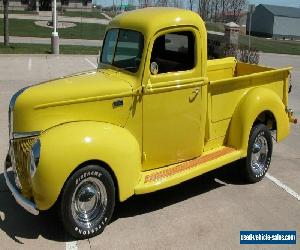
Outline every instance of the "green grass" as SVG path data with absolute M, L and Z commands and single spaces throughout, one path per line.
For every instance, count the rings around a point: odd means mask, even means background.
M 0 54 L 51 54 L 51 47 L 50 45 L 28 44 L 12 44 L 8 47 L 6 47 L 2 44 L 0 44 Z M 93 55 L 97 55 L 99 52 L 99 47 L 94 47 L 66 45 L 61 45 L 60 48 L 60 54 L 74 54 Z
M 251 39 L 252 43 L 252 47 L 260 51 L 268 53 L 289 54 L 300 55 L 300 42 L 295 41 L 269 40 L 264 38 L 252 37 Z M 103 39 L 106 26 L 99 24 L 95 24 L 77 23 L 77 26 L 65 29 L 60 29 L 58 30 L 60 38 L 71 39 L 89 39 L 96 40 Z M 39 37 L 50 38 L 52 32 L 51 28 L 36 26 L 32 20 L 26 20 L 10 19 L 9 24 L 10 36 L 16 36 Z M 35 45 L 21 44 L 19 45 L 15 44 L 10 48 L 0 47 L 0 53 L 50 53 L 50 45 Z M 98 54 L 98 47 L 72 46 L 61 46 L 62 53 L 69 54 Z M 221 32 L 224 31 L 223 24 L 219 23 L 211 23 L 207 22 L 206 25 L 208 30 L 212 30 Z M 240 35 L 240 47 L 248 47 L 248 37 L 244 35 Z M 3 27 L 3 19 L 0 19 L 0 27 Z M 0 29 L 0 36 L 3 36 L 3 29 Z
M 98 24 L 76 23 L 76 26 L 74 27 L 63 29 L 58 29 L 59 34 L 60 38 L 73 39 L 79 39 L 96 40 L 103 39 L 105 31 L 106 25 Z M 25 37 L 23 36 L 32 37 L 40 37 L 49 38 L 53 30 L 51 28 L 43 27 L 35 25 L 33 20 L 29 20 L 9 19 L 9 32 L 11 36 L 16 36 Z M 3 27 L 3 19 L 0 19 L 0 27 Z M 3 34 L 3 29 L 0 29 L 0 36 L 4 35 Z
M 300 55 L 300 42 L 296 41 L 291 41 L 277 40 L 261 38 L 252 36 L 251 38 L 252 44 L 251 48 L 267 53 L 288 54 L 296 55 Z M 224 32 L 224 24 L 220 23 L 216 23 L 206 22 L 206 26 L 207 30 L 212 31 Z M 243 35 L 241 34 L 239 39 L 240 45 L 240 47 L 248 47 L 248 36 Z
M 272 40 L 256 37 L 251 37 L 251 40 L 252 48 L 266 53 L 288 54 L 296 55 L 300 55 L 300 42 L 296 41 Z M 248 36 L 242 35 L 240 37 L 240 46 L 243 47 L 248 47 Z
M 205 22 L 206 27 L 208 31 L 224 32 L 225 31 L 224 26 L 224 25 L 225 24 L 221 23 Z
M 64 12 L 63 16 L 74 17 L 92 18 L 107 19 L 98 11 L 87 12 L 83 12 L 77 11 L 79 12 L 73 11 L 68 11 Z

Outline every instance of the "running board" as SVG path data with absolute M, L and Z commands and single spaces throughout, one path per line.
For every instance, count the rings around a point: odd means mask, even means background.
M 162 189 L 176 185 L 205 173 L 223 166 L 227 164 L 235 161 L 241 158 L 241 152 L 233 148 L 227 147 L 222 147 L 206 152 L 201 156 L 197 158 L 184 162 L 153 170 L 147 171 L 141 173 L 141 177 L 139 182 L 135 188 L 135 194 L 141 194 L 153 192 Z

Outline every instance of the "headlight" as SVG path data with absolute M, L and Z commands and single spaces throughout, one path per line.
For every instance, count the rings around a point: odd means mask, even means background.
M 37 139 L 32 146 L 31 154 L 30 167 L 30 174 L 32 178 L 34 176 L 37 169 L 39 163 L 40 155 L 41 144 L 39 139 Z

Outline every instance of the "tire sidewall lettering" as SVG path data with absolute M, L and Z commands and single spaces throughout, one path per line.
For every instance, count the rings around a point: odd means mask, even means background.
M 77 227 L 79 226 L 75 226 L 74 229 L 74 231 L 81 235 L 88 235 L 93 234 L 99 231 L 104 227 L 102 226 L 105 226 L 107 221 L 107 217 L 105 217 L 99 224 L 98 226 L 93 228 L 89 230 L 80 228 Z
M 262 136 L 266 138 L 267 139 L 265 135 L 265 131 L 260 131 L 256 137 L 256 138 L 260 136 Z
M 86 172 L 81 175 L 77 178 L 76 178 L 75 182 L 75 186 L 78 186 L 76 185 L 80 184 L 81 181 L 88 177 L 92 176 L 101 178 L 102 174 L 100 172 L 96 171 L 89 171 L 87 172 Z

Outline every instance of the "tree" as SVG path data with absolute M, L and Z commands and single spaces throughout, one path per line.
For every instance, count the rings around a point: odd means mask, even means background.
M 167 0 L 157 0 L 155 4 L 156 6 L 160 6 L 165 7 L 169 6 L 169 1 Z
M 173 7 L 182 8 L 183 8 L 183 4 L 181 0 L 173 0 L 172 3 L 173 1 L 172 5 Z
M 217 20 L 219 13 L 219 0 L 213 0 L 212 3 L 213 6 L 214 4 L 214 21 L 217 22 Z
M 139 2 L 140 8 L 149 7 L 152 5 L 152 1 L 150 0 L 139 0 Z
M 232 12 L 233 20 L 234 22 L 238 22 L 240 15 L 241 12 L 245 7 L 247 3 L 247 1 L 245 0 L 232 0 L 230 6 L 230 8 Z
M 193 9 L 195 3 L 195 0 L 189 0 L 189 4 L 190 10 L 194 10 Z
M 207 19 L 209 14 L 210 8 L 210 4 L 211 0 L 199 0 L 198 11 L 201 17 L 205 20 Z
M 228 11 L 229 6 L 230 4 L 230 0 L 221 0 L 222 16 L 222 22 L 226 21 L 225 20 L 225 15 Z
M 9 46 L 9 25 L 8 14 L 9 0 L 3 0 L 4 12 L 4 46 Z

